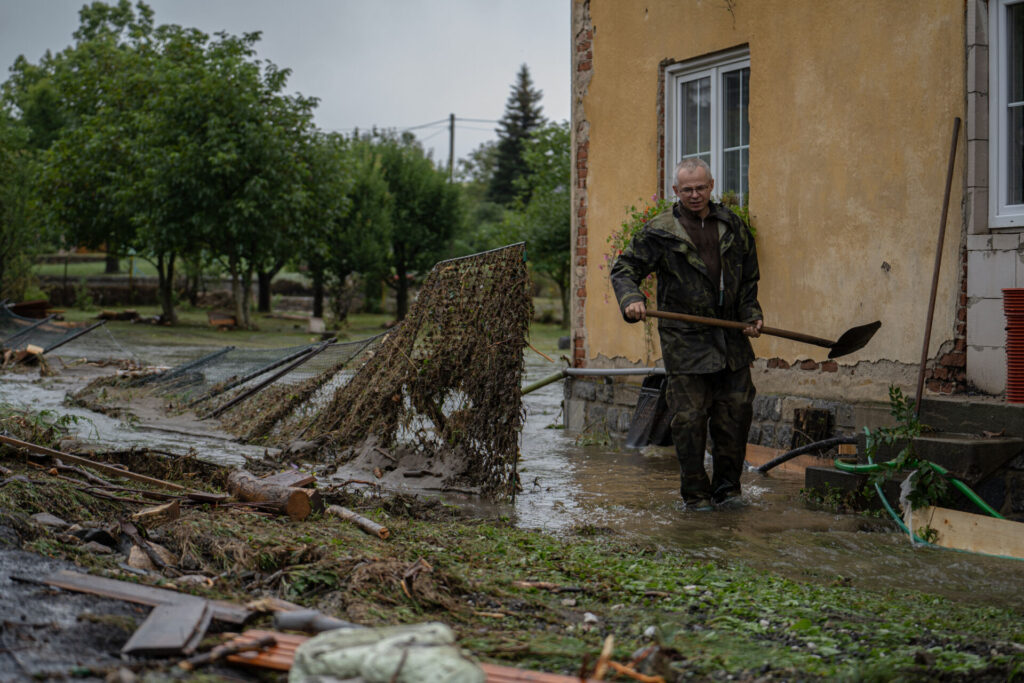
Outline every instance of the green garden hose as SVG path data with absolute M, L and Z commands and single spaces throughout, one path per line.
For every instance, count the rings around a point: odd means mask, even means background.
M 925 460 L 918 461 L 930 467 L 936 472 L 948 480 L 975 505 L 990 516 L 1000 519 L 1006 519 L 1002 515 L 986 503 L 969 487 L 956 477 L 951 476 L 948 470 L 938 464 Z M 860 474 L 878 471 L 884 468 L 892 469 L 894 465 L 892 461 L 884 463 L 853 464 L 840 459 L 835 459 L 834 466 L 841 471 Z M 898 519 L 885 498 L 881 493 L 881 487 L 876 483 L 876 489 L 892 515 Z

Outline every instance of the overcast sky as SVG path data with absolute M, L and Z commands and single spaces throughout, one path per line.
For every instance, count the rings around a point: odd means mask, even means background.
M 550 120 L 567 120 L 570 108 L 570 0 L 149 0 L 157 24 L 173 23 L 211 33 L 222 30 L 235 34 L 261 30 L 263 38 L 257 47 L 259 57 L 292 70 L 288 90 L 320 98 L 315 120 L 322 129 L 346 132 L 375 125 L 402 129 L 442 120 L 441 124 L 414 131 L 438 160 L 448 161 L 448 115 L 454 113 L 457 118 L 499 120 L 520 64 L 527 63 L 536 86 L 543 91 L 543 114 Z M 70 44 L 84 0 L 0 0 L 0 62 L 4 81 L 9 67 L 20 53 L 35 64 L 47 49 L 57 52 Z M 494 138 L 494 123 L 456 121 L 455 157 L 460 158 L 484 141 Z

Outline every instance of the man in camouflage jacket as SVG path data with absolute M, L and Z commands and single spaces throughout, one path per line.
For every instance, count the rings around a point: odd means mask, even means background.
M 611 281 L 624 317 L 629 323 L 645 319 L 646 302 L 638 284 L 653 271 L 657 277 L 657 303 L 661 310 L 751 323 L 742 331 L 662 319 L 658 321 L 662 353 L 668 377 L 666 401 L 673 414 L 671 427 L 681 471 L 681 494 L 689 509 L 704 509 L 738 496 L 755 391 L 750 375 L 750 364 L 755 357 L 748 337 L 759 337 L 764 317 L 757 299 L 758 265 L 754 239 L 738 217 L 727 208 L 709 201 L 715 183 L 706 163 L 691 157 L 677 165 L 674 190 L 680 200 L 669 210 L 654 217 L 639 231 L 611 268 Z M 710 482 L 703 466 L 708 426 L 712 436 L 713 475 Z

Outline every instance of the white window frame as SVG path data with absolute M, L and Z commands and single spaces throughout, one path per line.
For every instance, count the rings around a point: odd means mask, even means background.
M 989 4 L 989 88 L 990 110 L 989 143 L 989 228 L 1019 228 L 1024 226 L 1024 204 L 1011 204 L 1007 203 L 1006 170 L 1008 166 L 1008 113 L 1008 56 L 1007 51 L 1009 27 L 1007 19 L 1009 6 L 1020 4 L 1023 0 L 991 0 Z
M 665 119 L 663 123 L 665 134 L 664 176 L 665 180 L 664 197 L 673 197 L 674 172 L 677 164 L 682 158 L 680 127 L 680 119 L 682 108 L 680 100 L 681 85 L 686 82 L 710 76 L 711 128 L 710 132 L 711 148 L 711 174 L 716 180 L 716 195 L 721 193 L 723 145 L 721 120 L 724 94 L 721 82 L 722 73 L 750 67 L 749 47 L 743 47 L 671 65 L 666 68 L 664 84 Z

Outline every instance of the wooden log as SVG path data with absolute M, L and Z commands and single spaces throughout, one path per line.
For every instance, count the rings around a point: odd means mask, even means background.
M 304 488 L 316 482 L 316 478 L 314 475 L 296 470 L 288 470 L 263 477 L 261 479 L 264 483 L 282 486 Z
M 260 503 L 267 509 L 278 514 L 287 515 L 291 520 L 300 521 L 306 519 L 314 509 L 322 509 L 322 502 L 319 495 L 315 490 L 276 485 L 265 481 L 244 470 L 235 470 L 228 476 L 226 489 L 233 495 L 243 501 Z
M 351 522 L 366 532 L 379 537 L 380 539 L 385 540 L 390 536 L 390 531 L 385 527 L 347 508 L 336 505 L 327 507 L 326 512 Z

